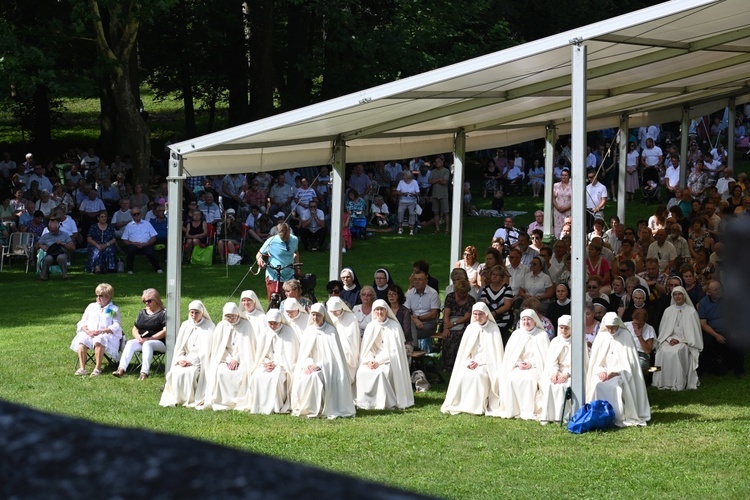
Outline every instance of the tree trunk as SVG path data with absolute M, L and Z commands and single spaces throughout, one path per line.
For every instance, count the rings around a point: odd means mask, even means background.
M 311 59 L 310 48 L 310 27 L 312 19 L 312 10 L 306 6 L 291 2 L 288 7 L 287 14 L 287 31 L 286 80 L 281 98 L 282 110 L 287 111 L 299 108 L 309 104 L 312 85 L 311 79 L 306 76 L 306 72 L 302 70 L 302 66 Z
M 274 96 L 275 84 L 273 58 L 273 50 L 274 12 L 273 6 L 270 2 L 254 1 L 249 3 L 249 9 L 250 39 L 249 43 L 250 61 L 250 110 L 249 119 L 254 120 L 269 116 L 274 113 Z
M 230 0 L 229 18 L 226 28 L 226 34 L 228 46 L 233 48 L 229 51 L 227 68 L 229 72 L 228 79 L 228 100 L 229 104 L 228 115 L 228 125 L 233 126 L 245 123 L 248 119 L 248 63 L 245 18 L 242 1 Z M 261 0 L 252 0 L 252 4 Z
M 195 117 L 194 100 L 192 83 L 190 75 L 187 69 L 183 67 L 180 77 L 181 81 L 184 110 L 185 128 L 186 138 L 192 138 L 197 136 L 197 129 Z
M 45 151 L 51 142 L 52 135 L 51 130 L 51 106 L 49 94 L 49 89 L 46 85 L 39 83 L 36 86 L 33 98 L 33 103 L 34 117 L 32 135 L 34 147 L 40 150 Z

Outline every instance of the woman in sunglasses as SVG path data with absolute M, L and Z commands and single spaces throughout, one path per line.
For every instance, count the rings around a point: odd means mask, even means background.
M 150 288 L 143 291 L 141 300 L 146 307 L 139 312 L 132 329 L 133 339 L 127 342 L 122 354 L 118 369 L 112 374 L 116 377 L 123 376 L 135 352 L 142 352 L 142 362 L 139 380 L 146 380 L 149 375 L 150 366 L 154 352 L 166 352 L 166 346 L 164 342 L 166 335 L 167 314 L 160 295 L 156 289 Z

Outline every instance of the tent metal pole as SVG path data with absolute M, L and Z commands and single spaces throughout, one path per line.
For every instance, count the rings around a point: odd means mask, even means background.
M 689 137 L 690 117 L 690 112 L 689 107 L 683 107 L 682 111 L 681 122 L 680 154 L 680 162 L 679 185 L 680 189 L 684 189 L 686 181 L 688 168 L 687 161 L 687 157 Z
M 626 212 L 626 194 L 627 156 L 629 149 L 628 145 L 629 133 L 629 116 L 626 112 L 620 116 L 619 131 L 619 154 L 617 172 L 617 214 L 621 224 L 625 224 Z
M 584 246 L 586 235 L 586 167 L 585 154 L 586 150 L 587 86 L 586 72 L 587 64 L 587 48 L 580 39 L 571 40 L 572 76 L 571 142 L 572 150 L 572 199 L 571 216 L 572 220 L 571 257 L 571 283 L 572 349 L 572 373 L 571 384 L 573 396 L 572 407 L 573 412 L 585 403 L 584 352 L 586 348 L 584 319 L 585 315 L 584 279 L 585 273 L 585 259 Z
M 172 150 L 170 154 L 169 167 L 167 180 L 169 201 L 168 210 L 168 216 L 166 274 L 166 298 L 167 320 L 166 345 L 166 362 L 165 373 L 172 364 L 174 346 L 180 324 L 181 310 L 181 274 L 182 252 L 182 196 L 184 177 L 182 156 Z
M 451 217 L 450 260 L 451 264 L 456 262 L 462 258 L 462 229 L 464 208 L 463 199 L 463 187 L 465 175 L 465 164 L 466 138 L 464 130 L 460 130 L 455 134 L 454 147 L 453 180 L 452 202 L 453 212 Z
M 725 149 L 726 149 L 728 155 L 727 160 L 727 165 L 734 175 L 735 152 L 734 129 L 734 125 L 736 113 L 736 101 L 735 97 L 730 97 L 728 103 L 728 118 L 726 134 L 727 134 L 726 145 Z
M 545 154 L 545 182 L 543 198 L 544 218 L 543 228 L 545 241 L 550 241 L 554 235 L 553 221 L 554 215 L 554 207 L 552 201 L 553 197 L 554 177 L 554 170 L 555 164 L 554 160 L 556 136 L 556 127 L 553 123 L 546 127 Z
M 333 182 L 331 195 L 332 199 L 330 230 L 330 243 L 329 280 L 334 280 L 339 279 L 339 274 L 343 265 L 342 252 L 343 212 L 345 179 L 346 157 L 346 142 L 340 138 L 335 141 L 333 148 L 334 157 L 332 175 Z

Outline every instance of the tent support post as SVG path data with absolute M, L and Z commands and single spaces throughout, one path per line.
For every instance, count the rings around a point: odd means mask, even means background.
M 553 217 L 554 219 L 553 193 L 554 181 L 554 168 L 555 166 L 554 159 L 556 136 L 556 127 L 553 123 L 546 126 L 545 155 L 545 182 L 543 198 L 544 222 L 543 221 L 544 240 L 547 242 L 551 241 L 554 236 Z
M 584 319 L 585 315 L 584 278 L 586 272 L 584 246 L 586 239 L 586 169 L 585 165 L 587 106 L 587 80 L 586 76 L 587 64 L 587 48 L 580 39 L 571 41 L 572 74 L 571 117 L 572 180 L 572 199 L 571 216 L 572 220 L 571 269 L 571 283 L 572 349 L 572 413 L 585 403 L 584 352 L 586 348 Z
M 690 118 L 689 111 L 690 113 L 689 107 L 683 107 L 682 111 L 681 122 L 680 156 L 681 160 L 680 165 L 679 185 L 680 189 L 684 189 L 686 184 L 687 171 L 688 167 L 687 162 L 687 157 L 689 137 Z
M 333 148 L 334 157 L 332 173 L 333 184 L 331 193 L 332 199 L 330 230 L 330 243 L 329 280 L 335 280 L 339 279 L 339 274 L 343 264 L 342 253 L 343 212 L 346 157 L 346 142 L 340 138 L 335 141 Z
M 734 96 L 728 99 L 728 117 L 726 133 L 727 137 L 726 142 L 726 150 L 728 155 L 727 160 L 727 167 L 736 175 L 734 170 L 735 158 L 734 126 L 736 113 L 736 100 Z
M 456 214 L 463 214 L 468 207 L 464 207 L 463 200 L 463 187 L 465 175 L 465 164 L 466 138 L 464 130 L 460 130 L 455 134 L 454 147 L 453 180 L 452 205 L 454 214 L 450 217 L 451 223 L 450 254 L 450 263 L 456 262 L 462 258 L 462 232 L 463 216 L 456 217 Z
M 175 342 L 180 324 L 182 243 L 182 196 L 184 177 L 182 156 L 172 150 L 169 161 L 168 192 L 169 199 L 168 218 L 166 272 L 166 298 L 167 320 L 166 345 L 166 360 L 165 373 L 172 363 Z
M 626 112 L 620 116 L 619 131 L 619 154 L 617 172 L 617 215 L 623 225 L 625 223 L 626 213 L 626 184 L 627 156 L 629 149 L 628 145 L 629 131 L 629 116 Z

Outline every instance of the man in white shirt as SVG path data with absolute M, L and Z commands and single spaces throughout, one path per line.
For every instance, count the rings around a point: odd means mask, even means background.
M 670 232 L 667 241 L 674 246 L 678 257 L 682 257 L 686 263 L 691 259 L 691 257 L 688 244 L 686 240 L 682 235 L 682 225 L 675 223 L 670 226 Z
M 654 144 L 654 140 L 651 138 L 646 139 L 646 147 L 641 154 L 641 163 L 644 168 L 660 168 L 663 163 L 663 153 L 662 149 Z
M 30 186 L 33 181 L 37 181 L 39 190 L 46 190 L 51 193 L 53 190 L 53 186 L 51 182 L 48 177 L 44 175 L 44 167 L 41 165 L 35 165 L 33 172 L 27 177 L 27 181 L 26 185 Z
M 659 229 L 654 235 L 655 241 L 648 246 L 647 258 L 656 258 L 659 262 L 659 272 L 661 273 L 668 272 L 672 267 L 677 254 L 675 247 L 667 239 L 667 233 L 665 229 Z
M 521 263 L 521 253 L 517 248 L 510 251 L 508 259 L 509 263 L 506 268 L 510 276 L 510 280 L 509 284 L 513 293 L 514 297 L 518 296 L 519 291 L 523 285 L 525 276 L 529 271 L 528 267 Z
M 411 282 L 414 287 L 407 292 L 405 306 L 412 311 L 411 319 L 412 323 L 412 332 L 416 331 L 419 341 L 419 349 L 427 353 L 431 352 L 431 336 L 436 333 L 437 323 L 440 307 L 440 299 L 436 290 L 427 285 L 427 274 L 423 271 L 419 270 L 415 270 L 411 277 Z
M 600 183 L 594 169 L 588 169 L 587 174 L 589 183 L 586 187 L 587 226 L 588 231 L 593 230 L 593 223 L 595 218 L 603 218 L 603 210 L 606 204 L 607 198 L 607 190 L 605 186 Z
M 130 203 L 129 199 L 124 198 L 120 200 L 120 209 L 115 212 L 112 217 L 112 224 L 115 228 L 117 238 L 122 238 L 126 226 L 134 220 L 131 214 Z
M 142 215 L 141 208 L 135 208 L 130 211 L 133 219 L 125 228 L 122 238 L 122 243 L 124 244 L 127 256 L 126 261 L 126 269 L 129 274 L 133 274 L 135 255 L 144 254 L 151 264 L 154 270 L 159 274 L 163 273 L 155 254 L 154 246 L 157 238 L 157 232 L 150 223 L 142 219 Z
M 520 233 L 514 226 L 514 221 L 512 217 L 505 217 L 504 223 L 504 227 L 498 228 L 493 235 L 493 238 L 502 238 L 505 244 L 513 248 L 517 246 L 518 238 Z
M 670 164 L 666 171 L 664 182 L 668 193 L 670 197 L 673 197 L 675 192 L 680 190 L 679 184 L 680 172 L 680 159 L 678 155 L 670 155 Z
M 325 215 L 323 211 L 318 208 L 317 201 L 314 200 L 309 203 L 308 208 L 301 217 L 300 225 L 297 232 L 302 242 L 309 251 L 317 251 L 325 246 L 327 232 L 325 222 Z
M 267 208 L 267 214 L 274 214 L 279 211 L 283 211 L 287 213 L 291 210 L 291 203 L 294 198 L 294 192 L 293 188 L 285 183 L 285 178 L 283 174 L 279 174 L 274 185 L 271 186 L 269 193 L 270 204 Z
M 730 185 L 730 183 L 736 183 L 736 180 L 732 176 L 732 170 L 729 168 L 725 168 L 723 171 L 723 176 L 718 179 L 716 183 L 717 193 L 722 197 L 720 198 L 724 200 L 728 199 L 731 195 L 731 189 L 734 184 Z
M 205 202 L 198 204 L 199 210 L 202 212 L 207 223 L 214 224 L 221 220 L 221 210 L 219 206 L 214 202 L 214 197 L 212 193 L 205 193 Z

